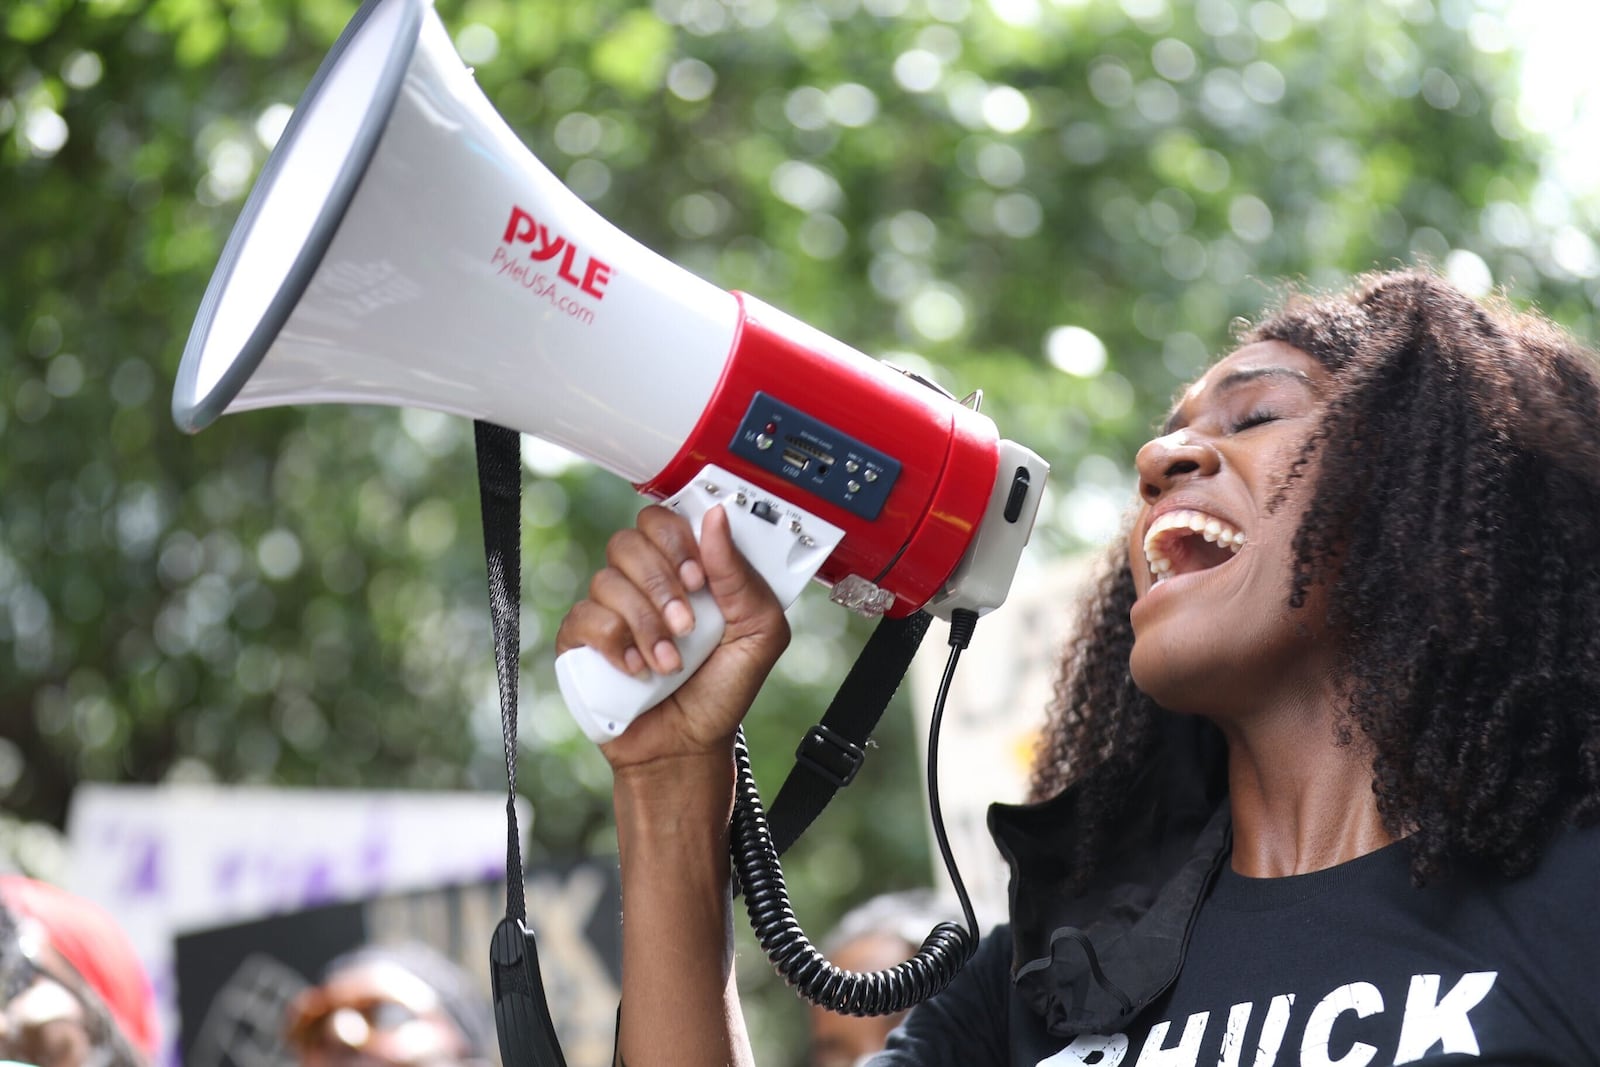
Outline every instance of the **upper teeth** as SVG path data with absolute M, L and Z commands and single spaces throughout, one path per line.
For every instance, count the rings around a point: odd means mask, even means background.
M 1158 581 L 1171 571 L 1173 561 L 1162 551 L 1163 535 L 1172 530 L 1185 530 L 1202 535 L 1206 541 L 1216 543 L 1236 554 L 1246 541 L 1245 533 L 1223 520 L 1196 510 L 1180 509 L 1162 513 L 1151 524 L 1144 539 L 1144 551 L 1152 574 Z

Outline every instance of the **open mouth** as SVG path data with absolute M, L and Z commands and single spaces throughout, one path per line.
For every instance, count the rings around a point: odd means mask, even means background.
M 1159 515 L 1151 524 L 1144 537 L 1144 550 L 1152 579 L 1156 582 L 1178 575 L 1194 573 L 1221 565 L 1231 559 L 1245 543 L 1245 533 L 1226 521 L 1197 510 L 1179 509 Z

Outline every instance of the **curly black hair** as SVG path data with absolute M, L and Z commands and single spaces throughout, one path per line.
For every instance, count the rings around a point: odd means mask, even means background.
M 1293 580 L 1283 594 L 1292 608 L 1303 608 L 1310 586 L 1326 586 L 1330 632 L 1342 634 L 1340 684 L 1346 707 L 1337 740 L 1349 745 L 1361 734 L 1374 752 L 1372 785 L 1385 827 L 1410 844 L 1413 881 L 1421 884 L 1464 862 L 1513 877 L 1530 869 L 1557 828 L 1600 820 L 1600 554 L 1592 543 L 1600 520 L 1600 379 L 1594 354 L 1537 314 L 1518 313 L 1500 301 L 1477 301 L 1426 270 L 1365 275 L 1339 295 L 1295 295 L 1239 337 L 1241 344 L 1274 339 L 1301 348 L 1328 368 L 1334 382 L 1322 419 L 1286 476 L 1284 487 L 1316 468 L 1307 509 L 1294 541 Z M 1084 882 L 1117 842 L 1118 829 L 1141 801 L 1131 787 L 1152 757 L 1172 758 L 1174 717 L 1137 690 L 1128 671 L 1134 589 L 1125 546 L 1117 546 L 1062 661 L 1049 732 L 1034 770 L 1030 792 L 1040 800 L 1075 782 L 1082 794 L 1068 859 Z M 1223 746 L 1182 742 L 1215 790 L 1226 790 Z

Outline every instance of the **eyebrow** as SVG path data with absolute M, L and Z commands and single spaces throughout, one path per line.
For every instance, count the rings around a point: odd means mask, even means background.
M 1285 379 L 1299 383 L 1308 390 L 1316 392 L 1316 385 L 1308 375 L 1298 369 L 1281 365 L 1269 365 L 1260 367 L 1242 368 L 1228 373 L 1213 386 L 1215 395 L 1224 395 L 1254 381 L 1265 379 Z M 1162 428 L 1162 436 L 1172 433 L 1186 425 L 1180 406 L 1172 411 Z

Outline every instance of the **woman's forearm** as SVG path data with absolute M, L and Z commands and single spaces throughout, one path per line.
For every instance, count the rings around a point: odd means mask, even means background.
M 631 768 L 616 780 L 614 790 L 623 890 L 622 994 L 618 1048 L 626 1067 L 749 1067 L 754 1064 L 734 985 L 727 826 L 734 792 L 731 751 L 726 758 L 680 759 Z

